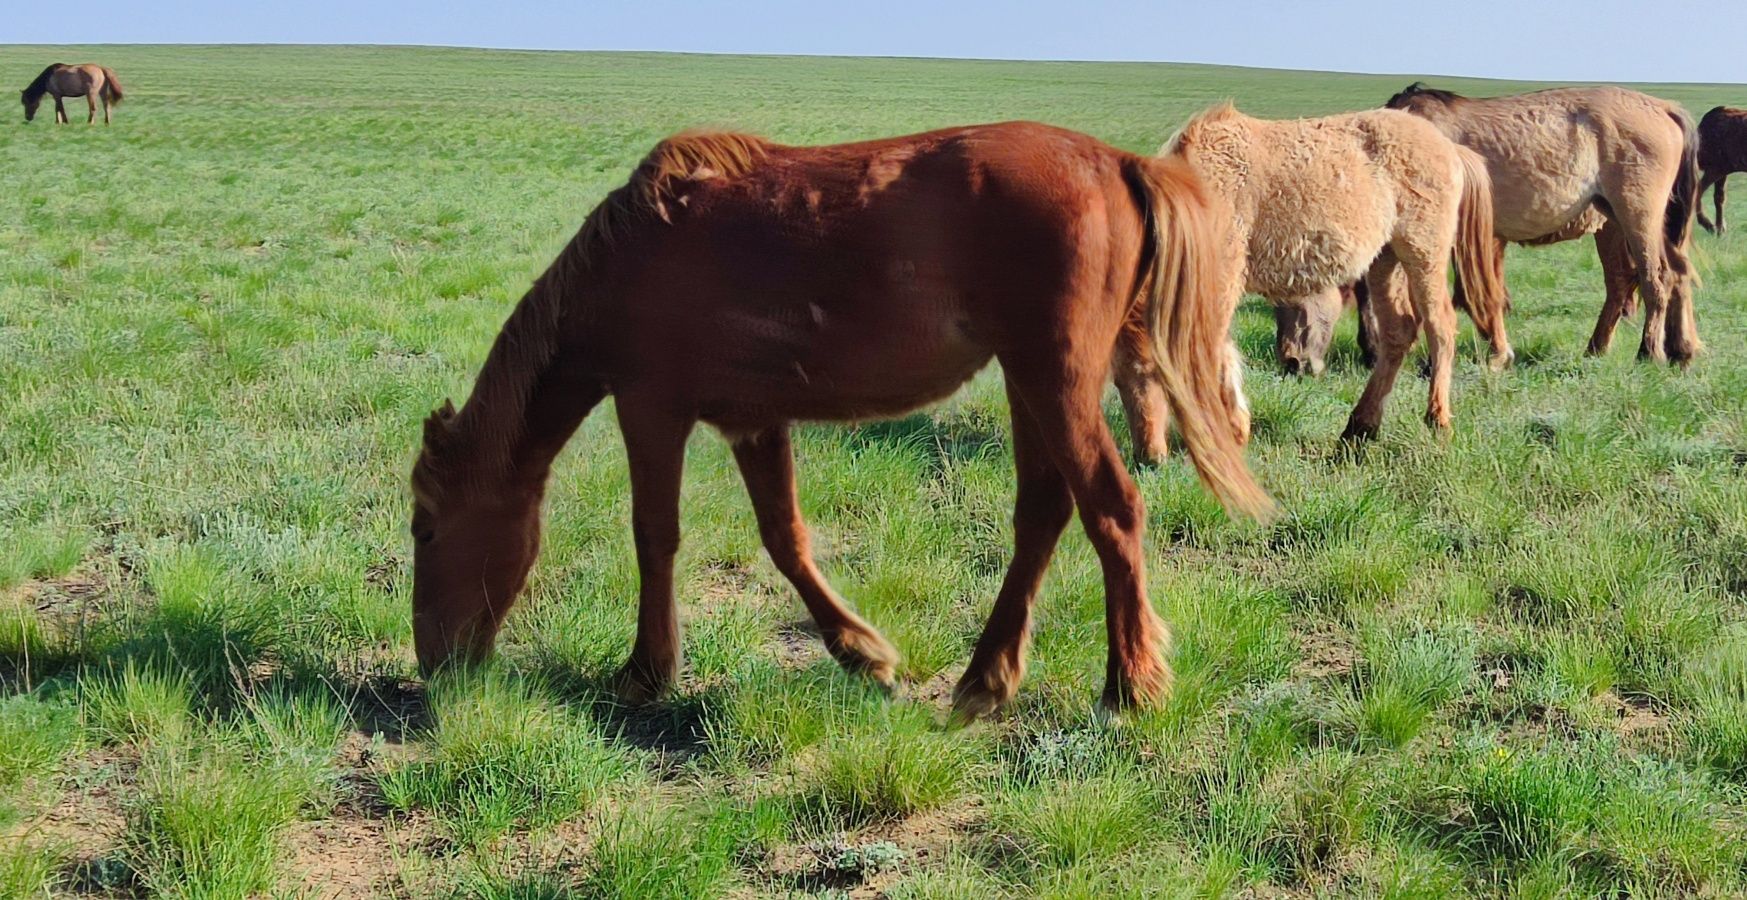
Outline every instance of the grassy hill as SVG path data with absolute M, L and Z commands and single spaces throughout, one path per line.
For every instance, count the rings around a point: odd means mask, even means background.
M 725 445 L 701 430 L 689 448 L 680 580 L 689 664 L 679 696 L 655 710 L 618 709 L 602 687 L 629 647 L 636 591 L 626 475 L 612 415 L 591 417 L 556 470 L 544 554 L 490 671 L 426 684 L 412 678 L 407 476 L 423 416 L 446 396 L 461 399 L 509 307 L 604 194 L 661 135 L 692 126 L 729 126 L 790 142 L 834 142 L 992 119 L 1037 118 L 1150 152 L 1196 110 L 1227 98 L 1254 114 L 1294 117 L 1376 106 L 1411 79 L 1175 65 L 550 53 L 363 47 L 1 47 L 0 82 L 21 87 L 47 62 L 100 61 L 117 69 L 128 93 L 112 128 L 0 123 L 0 881 L 0 895 L 711 896 L 1727 896 L 1747 888 L 1747 242 L 1700 235 L 1698 317 L 1709 351 L 1687 373 L 1635 363 L 1635 321 L 1606 359 L 1581 356 L 1603 289 L 1590 242 L 1510 254 L 1518 368 L 1487 375 L 1465 321 L 1452 436 L 1441 440 L 1419 424 L 1423 381 L 1403 379 L 1379 442 L 1355 456 L 1335 440 L 1365 377 L 1346 321 L 1324 379 L 1298 382 L 1274 374 L 1270 312 L 1251 302 L 1237 321 L 1257 423 L 1252 464 L 1289 513 L 1273 527 L 1228 522 L 1180 462 L 1137 476 L 1148 503 L 1152 599 L 1175 629 L 1176 693 L 1167 708 L 1112 729 L 1091 721 L 1105 653 L 1101 579 L 1086 540 L 1071 528 L 1041 597 L 1032 671 L 1009 718 L 962 732 L 936 726 L 1007 561 L 1012 477 L 999 375 L 986 372 L 954 400 L 898 423 L 806 428 L 797 436 L 802 496 L 829 576 L 905 653 L 903 696 L 890 701 L 836 671 L 766 556 Z M 1647 86 L 1696 112 L 1747 102 L 1747 86 Z M 1533 86 L 1443 79 L 1434 84 L 1486 95 Z

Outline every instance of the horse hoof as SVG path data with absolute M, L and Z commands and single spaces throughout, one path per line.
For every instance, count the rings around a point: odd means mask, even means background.
M 670 692 L 676 673 L 657 674 L 633 660 L 625 663 L 614 677 L 612 684 L 614 694 L 622 704 L 629 706 L 641 706 L 653 704 L 665 698 Z
M 1155 660 L 1142 671 L 1125 677 L 1119 675 L 1107 684 L 1098 705 L 1108 716 L 1118 719 L 1125 713 L 1135 710 L 1157 708 L 1170 693 L 1173 680 L 1171 669 L 1161 660 Z
M 1516 356 L 1513 350 L 1498 354 L 1493 354 L 1489 360 L 1489 367 L 1493 372 L 1498 373 L 1503 372 L 1513 367 Z
M 863 629 L 846 628 L 827 638 L 827 649 L 842 668 L 848 672 L 870 678 L 891 693 L 896 687 L 896 671 L 900 656 L 897 650 L 882 636 L 871 628 Z
M 953 690 L 951 712 L 948 720 L 956 727 L 962 727 L 991 717 L 1004 707 L 1017 692 L 1017 683 L 1011 679 L 1003 679 L 993 673 L 974 675 L 967 671 Z
M 1369 442 L 1377 437 L 1379 430 L 1377 425 L 1354 421 L 1350 421 L 1343 432 L 1341 440 L 1349 444 Z

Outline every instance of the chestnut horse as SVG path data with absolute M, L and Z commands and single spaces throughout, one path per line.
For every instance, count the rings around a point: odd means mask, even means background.
M 1607 298 L 1587 350 L 1593 355 L 1606 352 L 1619 319 L 1634 307 L 1634 288 L 1644 296 L 1647 309 L 1640 358 L 1687 363 L 1700 349 L 1692 303 L 1692 270 L 1687 254 L 1698 196 L 1697 156 L 1699 144 L 1691 119 L 1680 105 L 1618 87 L 1563 88 L 1495 98 L 1468 98 L 1415 83 L 1392 97 L 1385 106 L 1424 116 L 1453 140 L 1485 157 L 1493 185 L 1496 234 L 1500 241 L 1533 244 L 1553 243 L 1594 233 L 1608 287 Z
M 1747 170 L 1747 110 L 1718 106 L 1706 113 L 1698 124 L 1698 162 L 1703 175 L 1698 189 L 1697 217 L 1700 225 L 1710 232 L 1721 234 L 1727 229 L 1724 220 L 1725 186 L 1728 175 Z M 1705 217 L 1702 200 L 1705 191 L 1714 186 L 1713 200 L 1716 216 L 1715 225 Z
M 591 408 L 612 394 L 630 468 L 633 532 L 641 582 L 636 640 L 614 686 L 627 703 L 657 699 L 674 684 L 682 654 L 673 587 L 686 437 L 701 420 L 728 439 L 748 490 L 766 550 L 812 614 L 830 652 L 845 668 L 891 684 L 898 661 L 896 650 L 833 591 L 814 564 L 797 501 L 789 425 L 798 420 L 856 420 L 900 415 L 951 394 L 993 358 L 1002 364 L 1011 411 L 1017 479 L 1014 557 L 954 698 L 955 715 L 968 721 L 1010 700 L 1022 675 L 1033 601 L 1056 544 L 1075 507 L 1104 567 L 1109 647 L 1105 707 L 1155 702 L 1171 683 L 1161 648 L 1170 640 L 1144 589 L 1143 506 L 1102 415 L 1100 400 L 1119 331 L 1143 328 L 1200 477 L 1230 508 L 1262 515 L 1271 505 L 1244 463 L 1236 401 L 1223 378 L 1231 307 L 1217 291 L 1227 217 L 1180 162 L 1145 160 L 1071 131 L 1011 122 L 836 146 L 793 147 L 738 134 L 693 133 L 663 140 L 599 207 L 509 316 L 460 412 L 447 404 L 425 422 L 424 447 L 413 471 L 414 639 L 421 670 L 487 654 L 538 553 L 541 498 L 552 460 Z
M 1474 288 L 1474 319 L 1493 344 L 1493 366 L 1502 368 L 1513 356 L 1503 328 L 1503 290 L 1494 273 L 1490 188 L 1481 159 L 1452 143 L 1427 122 L 1401 112 L 1378 110 L 1313 119 L 1270 121 L 1245 116 L 1226 103 L 1192 119 L 1161 151 L 1165 157 L 1183 160 L 1234 207 L 1230 252 L 1238 260 L 1225 287 L 1227 302 L 1234 304 L 1246 289 L 1271 299 L 1277 310 L 1277 349 L 1289 372 L 1317 373 L 1343 303 L 1343 287 L 1362 275 L 1369 280 L 1372 314 L 1378 323 L 1377 364 L 1346 428 L 1346 438 L 1374 436 L 1405 354 L 1423 329 L 1429 346 L 1433 378 L 1425 417 L 1436 427 L 1450 426 L 1449 393 L 1455 348 L 1455 316 L 1446 280 L 1451 255 Z M 1140 347 L 1129 343 L 1115 371 L 1141 457 L 1164 450 L 1163 404 Z
M 57 123 L 69 123 L 62 99 L 69 96 L 84 96 L 88 103 L 88 125 L 94 122 L 99 103 L 102 107 L 104 124 L 109 125 L 111 120 L 111 107 L 119 104 L 124 98 L 122 87 L 113 70 L 96 64 L 65 65 L 57 63 L 47 67 L 20 93 L 27 122 L 32 121 L 44 95 L 50 95 L 54 98 Z

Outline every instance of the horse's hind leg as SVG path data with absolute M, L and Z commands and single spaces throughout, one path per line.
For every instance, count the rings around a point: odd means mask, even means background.
M 1152 361 L 1150 343 L 1151 339 L 1143 327 L 1131 325 L 1123 330 L 1116 347 L 1112 369 L 1112 377 L 1123 405 L 1127 424 L 1130 432 L 1135 462 L 1140 465 L 1154 465 L 1164 460 L 1168 454 L 1168 432 L 1170 420 L 1170 410 L 1158 372 Z
M 1161 652 L 1170 639 L 1168 629 L 1151 608 L 1144 586 L 1144 509 L 1139 492 L 1127 473 L 1099 406 L 1104 359 L 1093 363 L 1042 344 L 1028 359 L 1002 358 L 1016 404 L 1023 404 L 1037 426 L 1037 434 L 1071 493 L 1104 573 L 1108 650 L 1107 679 L 1101 702 L 1107 710 L 1154 703 L 1170 688 L 1171 672 Z M 1059 512 L 1059 493 L 1037 517 L 1040 521 Z M 1022 575 L 1037 562 L 1016 560 L 1014 576 Z M 1052 518 L 1035 526 L 1040 536 L 1054 524 Z
M 1685 276 L 1674 271 L 1664 233 L 1665 209 L 1674 173 L 1670 170 L 1664 179 L 1604 172 L 1604 187 L 1630 259 L 1636 269 L 1639 291 L 1645 306 L 1644 330 L 1638 356 L 1655 362 L 1666 362 L 1669 356 L 1670 334 L 1667 321 L 1672 304 L 1674 314 L 1683 318 L 1673 334 L 1684 345 L 1692 332 L 1688 328 L 1690 311 L 1679 306 Z M 1693 346 L 1676 346 L 1674 355 L 1677 360 L 1689 359 Z
M 1425 419 L 1430 426 L 1447 430 L 1451 425 L 1451 405 L 1450 394 L 1454 363 L 1457 321 L 1446 280 L 1447 253 L 1403 260 L 1415 313 L 1420 321 L 1427 341 L 1431 375 L 1431 382 Z
M 971 660 L 953 692 L 954 716 L 965 721 L 988 715 L 1012 698 L 1023 677 L 1033 602 L 1061 534 L 1073 512 L 1073 498 L 1067 484 L 1053 460 L 1024 401 L 1009 378 L 1008 395 L 1013 427 L 1013 445 L 1017 476 L 1017 489 L 1014 510 L 1014 554 L 987 624 L 978 641 Z
M 1596 248 L 1604 276 L 1606 298 L 1586 352 L 1593 357 L 1607 353 L 1620 319 L 1635 314 L 1638 285 L 1636 269 L 1626 245 L 1623 232 L 1617 223 L 1610 220 L 1595 235 Z
M 1728 176 L 1726 172 L 1716 180 L 1713 193 L 1713 201 L 1716 217 L 1715 233 L 1719 235 L 1726 233 L 1726 225 L 1724 212 L 1726 183 Z M 1699 206 L 1699 215 L 1702 223 L 1702 202 Z M 1702 189 L 1699 194 L 1702 196 Z
M 1373 324 L 1373 342 L 1377 355 L 1372 373 L 1343 433 L 1344 440 L 1373 438 L 1380 428 L 1385 403 L 1392 390 L 1407 352 L 1417 338 L 1419 323 L 1408 295 L 1409 291 L 1405 274 L 1393 251 L 1385 250 L 1373 263 L 1367 275 L 1370 314 Z
M 1706 216 L 1703 202 L 1706 191 L 1714 186 L 1720 187 L 1717 193 L 1721 194 L 1720 185 L 1727 176 L 1720 176 L 1706 171 L 1702 177 L 1696 195 L 1698 201 L 1695 208 L 1697 221 L 1707 232 L 1718 233 L 1722 217 L 1722 202 L 1720 197 L 1715 198 L 1718 222 L 1714 223 Z
M 733 451 L 754 508 L 764 545 L 776 567 L 794 587 L 816 623 L 831 655 L 848 671 L 864 674 L 889 687 L 893 682 L 899 654 L 883 636 L 854 613 L 828 585 L 814 563 L 807 528 L 800 511 L 796 494 L 793 456 L 788 427 L 779 425 L 733 441 Z
M 680 658 L 680 633 L 674 597 L 673 568 L 680 541 L 679 503 L 685 441 L 694 423 L 691 418 L 669 412 L 651 403 L 621 394 L 615 403 L 626 447 L 631 479 L 633 533 L 640 578 L 638 627 L 631 655 L 617 676 L 615 687 L 622 701 L 641 704 L 661 697 L 677 678 Z
M 90 125 L 94 124 L 96 116 L 99 100 L 97 93 L 94 91 L 87 94 L 86 98 L 88 103 L 88 117 L 87 124 Z

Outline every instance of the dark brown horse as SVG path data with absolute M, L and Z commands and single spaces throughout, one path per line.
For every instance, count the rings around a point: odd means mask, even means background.
M 88 125 L 94 122 L 99 103 L 102 107 L 104 124 L 111 122 L 111 109 L 125 98 L 122 87 L 113 70 L 96 64 L 67 65 L 56 63 L 45 68 L 21 93 L 26 121 L 32 121 L 44 95 L 50 95 L 54 98 L 57 123 L 69 123 L 62 99 L 71 96 L 84 96 L 88 103 Z
M 1701 226 L 1714 233 L 1721 234 L 1726 230 L 1724 212 L 1726 179 L 1731 173 L 1747 171 L 1747 110 L 1717 106 L 1704 115 L 1698 126 L 1699 143 L 1698 160 L 1702 175 L 1698 191 L 1697 217 Z M 1716 215 L 1715 225 L 1705 217 L 1702 200 L 1705 190 L 1714 187 L 1713 201 Z
M 1032 123 L 1009 123 L 837 146 L 790 147 L 738 134 L 688 134 L 664 140 L 598 208 L 510 315 L 461 411 L 447 404 L 426 422 L 423 451 L 413 471 L 414 637 L 421 669 L 487 654 L 538 553 L 541 498 L 552 460 L 588 412 L 612 394 L 630 466 L 634 540 L 641 578 L 637 638 L 615 686 L 627 702 L 657 699 L 674 683 L 682 655 L 672 573 L 679 542 L 679 494 L 686 436 L 702 420 L 732 443 L 769 555 L 809 608 L 831 653 L 846 668 L 890 684 L 898 662 L 896 650 L 833 591 L 815 566 L 797 500 L 789 427 L 796 420 L 855 420 L 899 415 L 949 395 L 993 358 L 1002 364 L 1011 409 L 1017 478 L 1014 558 L 954 699 L 955 715 L 970 720 L 1010 700 L 1022 675 L 1033 601 L 1060 534 L 1076 507 L 1105 572 L 1109 653 L 1104 705 L 1114 708 L 1157 700 L 1169 687 L 1165 629 L 1144 589 L 1143 507 L 1103 417 L 1100 402 L 1119 332 L 1145 328 L 1192 460 L 1211 489 L 1233 509 L 1262 514 L 1270 505 L 1244 463 L 1236 402 L 1223 379 L 1231 310 L 1222 295 L 1226 210 L 1209 201 L 1186 166 L 1121 152 L 1084 135 Z

